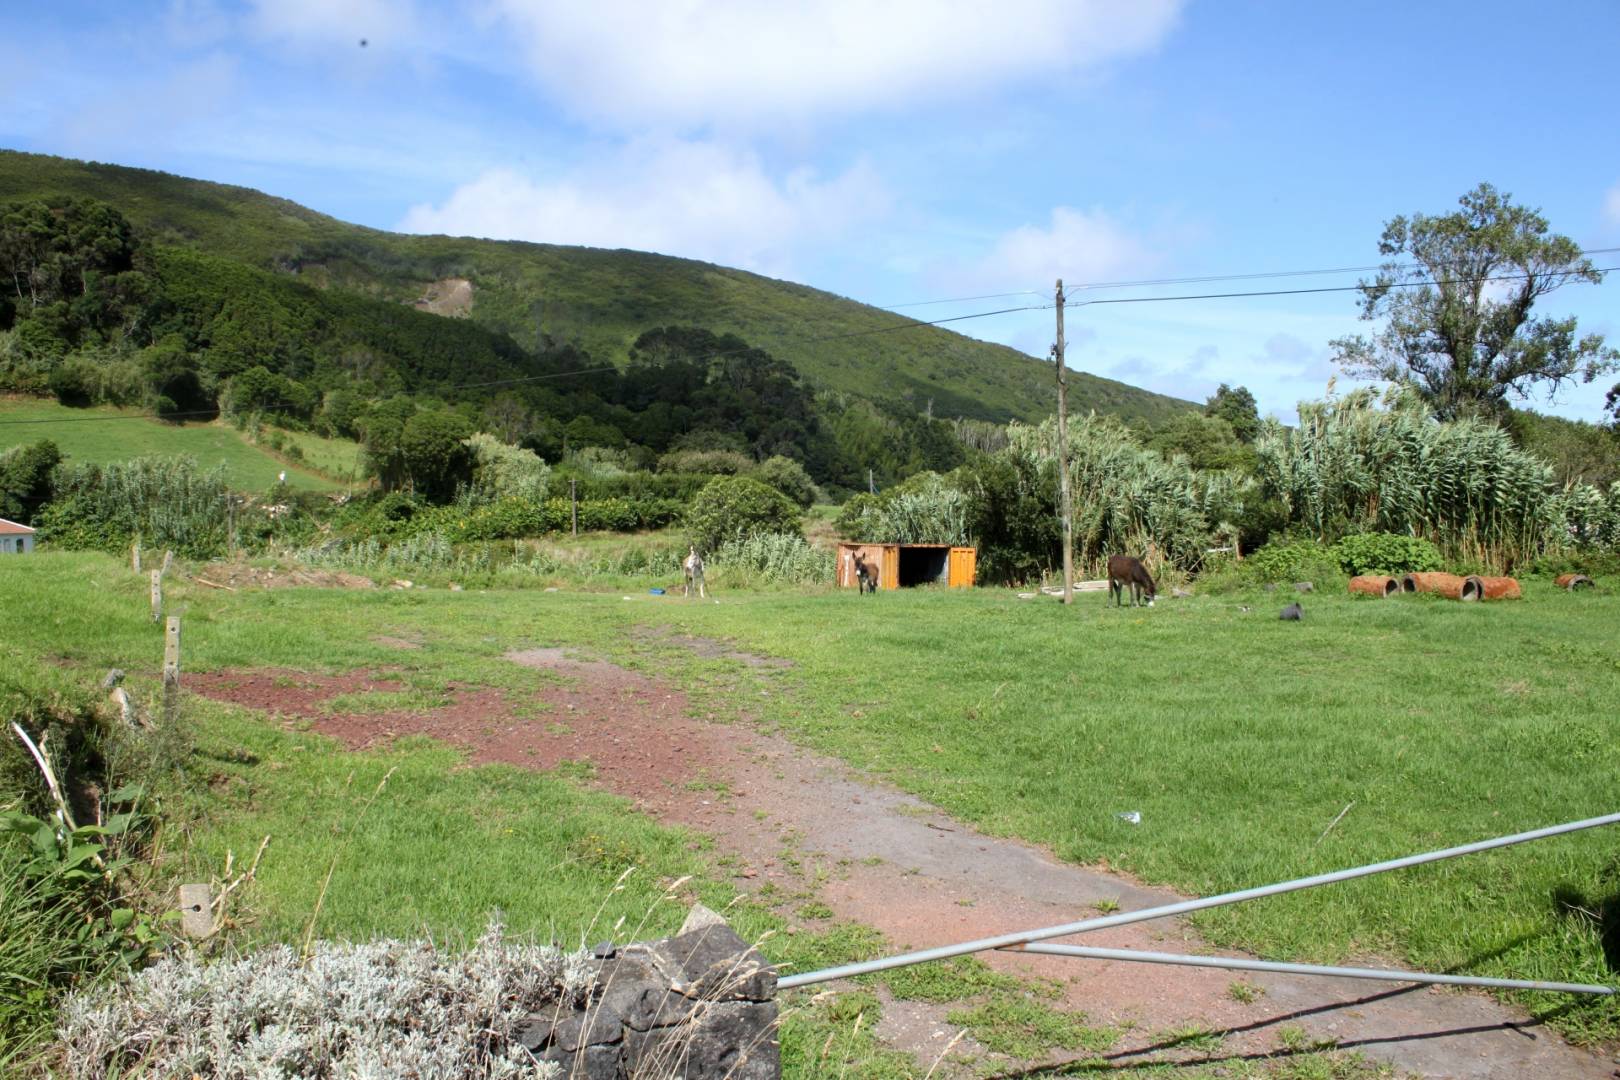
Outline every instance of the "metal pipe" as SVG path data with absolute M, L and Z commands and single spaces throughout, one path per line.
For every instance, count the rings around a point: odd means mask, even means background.
M 1170 916 L 1304 889 L 1595 827 L 1620 822 L 1620 812 L 1402 858 L 1256 888 L 1033 930 L 1018 932 L 779 978 L 778 987 L 785 989 L 1042 940 Z
M 1615 993 L 1613 988 L 1600 985 L 1532 981 L 1374 969 L 1282 963 L 1235 958 L 1172 954 L 1156 952 L 1087 947 L 1039 942 L 1005 948 L 1022 952 L 1086 958 L 1213 968 L 1430 984 L 1438 984 L 1607 995 Z

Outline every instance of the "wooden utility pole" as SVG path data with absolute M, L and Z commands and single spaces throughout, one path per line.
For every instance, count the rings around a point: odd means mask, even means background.
M 570 487 L 571 509 L 571 521 L 572 535 L 577 537 L 578 531 L 578 513 L 577 490 L 577 479 L 570 479 L 569 483 Z
M 1063 571 L 1064 581 L 1063 604 L 1073 603 L 1072 507 L 1067 442 L 1067 419 L 1065 366 L 1064 307 L 1065 302 L 1062 279 L 1056 281 L 1056 342 L 1053 349 L 1056 371 L 1058 397 L 1057 420 L 1057 451 L 1059 476 Z

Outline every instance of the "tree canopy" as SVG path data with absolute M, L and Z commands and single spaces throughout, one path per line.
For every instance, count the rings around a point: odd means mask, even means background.
M 1577 338 L 1575 318 L 1532 317 L 1533 306 L 1544 296 L 1571 282 L 1601 283 L 1602 276 L 1571 238 L 1553 233 L 1540 211 L 1511 202 L 1511 196 L 1485 182 L 1459 199 L 1461 210 L 1442 216 L 1399 216 L 1386 223 L 1379 251 L 1390 258 L 1373 281 L 1362 281 L 1361 318 L 1386 321 L 1374 337 L 1350 336 L 1333 341 L 1337 362 L 1350 374 L 1412 385 L 1440 419 L 1503 414 L 1509 394 L 1523 399 L 1542 386 L 1550 392 L 1575 379 L 1588 382 L 1620 362 L 1620 355 L 1596 333 Z

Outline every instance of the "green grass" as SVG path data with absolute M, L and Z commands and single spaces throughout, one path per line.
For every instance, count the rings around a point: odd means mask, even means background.
M 306 432 L 298 432 L 274 429 L 287 446 L 296 446 L 303 459 L 294 465 L 300 470 L 312 472 L 327 480 L 345 484 L 360 484 L 365 478 L 363 456 L 360 444 L 351 440 L 325 437 Z
M 1615 811 L 1620 739 L 1612 704 L 1620 698 L 1620 662 L 1613 644 L 1620 597 L 1565 593 L 1531 580 L 1521 602 L 1471 606 L 1416 596 L 1381 602 L 1314 594 L 1301 624 L 1276 621 L 1277 598 L 1261 593 L 1166 602 L 1151 610 L 1111 609 L 1090 596 L 1072 608 L 992 590 L 885 593 L 862 602 L 840 592 L 725 593 L 708 605 L 613 592 L 286 591 L 229 593 L 189 589 L 177 575 L 170 599 L 185 615 L 186 669 L 275 666 L 322 671 L 395 667 L 413 689 L 492 684 L 521 700 L 542 678 L 500 658 L 511 647 L 565 645 L 596 651 L 687 684 L 697 707 L 735 718 L 741 710 L 888 779 L 984 829 L 1044 844 L 1064 859 L 1113 867 L 1203 896 Z M 276 861 L 255 895 L 256 933 L 279 936 L 301 929 L 332 854 L 340 857 L 319 929 L 353 936 L 412 927 L 474 932 L 492 903 L 575 931 L 589 903 L 548 892 L 547 872 L 579 854 L 593 898 L 631 860 L 656 877 L 686 872 L 692 853 L 620 806 L 547 777 L 498 769 L 451 769 L 452 754 L 415 741 L 372 755 L 339 755 L 325 742 L 231 710 L 197 707 L 227 795 L 192 835 L 203 862 L 247 851 L 268 831 Z M 1376 953 L 1434 971 L 1614 983 L 1591 913 L 1615 910 L 1617 833 L 1597 830 L 1205 913 L 1197 923 L 1211 940 L 1273 957 L 1325 962 Z M 0 564 L 12 648 L 90 677 L 116 664 L 146 693 L 162 649 L 139 581 L 102 556 L 45 553 Z M 1524 996 L 1577 1039 L 1613 1038 L 1620 1030 L 1615 1003 Z M 739 650 L 793 661 L 768 670 L 687 654 L 648 626 L 730 641 Z M 799 959 L 844 963 L 877 945 L 835 933 Z M 347 831 L 380 777 L 400 767 L 351 840 Z M 383 633 L 424 641 L 423 649 L 400 651 L 370 641 Z M 641 918 L 646 892 L 625 896 L 612 917 Z M 544 806 L 563 806 L 584 828 L 545 821 Z M 766 948 L 801 948 L 803 933 Z M 1350 802 L 1356 804 L 1324 838 L 1325 827 Z M 1134 828 L 1114 814 L 1141 811 Z M 605 837 L 602 854 L 579 840 Z
M 205 468 L 224 465 L 228 483 L 238 491 L 267 492 L 284 470 L 290 487 L 311 490 L 335 490 L 345 486 L 308 468 L 280 460 L 264 448 L 248 444 L 241 433 L 222 423 L 169 424 L 145 417 L 144 411 L 109 407 L 71 408 L 40 399 L 0 398 L 0 451 L 50 438 L 69 459 L 100 464 L 150 455 L 194 457 Z M 319 461 L 340 459 L 342 442 L 298 435 L 300 442 L 332 444 L 320 454 Z

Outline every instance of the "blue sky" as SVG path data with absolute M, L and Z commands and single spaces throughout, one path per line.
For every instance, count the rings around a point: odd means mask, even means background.
M 1046 299 L 1060 275 L 1075 298 L 1355 284 L 1356 273 L 1216 285 L 1078 291 L 1086 283 L 1370 266 L 1384 221 L 1400 213 L 1448 213 L 1462 193 L 1485 180 L 1544 211 L 1554 228 L 1589 248 L 1620 247 L 1620 146 L 1613 67 L 1620 8 L 1613 0 L 1528 5 L 1482 0 L 1324 5 L 1232 0 L 1005 0 L 997 4 L 869 0 L 597 2 L 369 0 L 6 4 L 0 18 L 0 146 L 139 166 L 251 186 L 370 227 L 646 249 L 735 265 L 885 306 L 996 293 L 1033 294 L 896 309 L 918 318 L 940 318 Z M 1328 341 L 1361 330 L 1353 293 L 1088 307 L 1068 312 L 1069 366 L 1200 401 L 1222 381 L 1250 386 L 1264 410 L 1291 419 L 1296 401 L 1321 396 L 1333 371 Z M 1544 299 L 1539 313 L 1570 315 L 1620 345 L 1620 274 L 1600 286 L 1571 286 Z M 1050 310 L 957 323 L 955 328 L 1044 357 L 1054 335 Z M 1529 404 L 1561 415 L 1598 420 L 1611 378 Z M 1593 256 L 1599 266 L 1620 265 L 1619 252 Z

